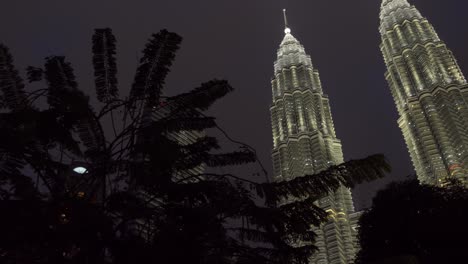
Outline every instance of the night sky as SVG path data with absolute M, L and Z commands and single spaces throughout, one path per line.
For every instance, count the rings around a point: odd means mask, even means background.
M 270 84 L 276 52 L 283 35 L 282 9 L 287 8 L 292 34 L 303 44 L 310 55 L 314 65 L 320 72 L 324 90 L 329 96 L 337 134 L 342 141 L 346 160 L 365 157 L 374 153 L 385 153 L 395 171 L 385 179 L 360 186 L 354 190 L 355 201 L 358 208 L 369 207 L 373 193 L 388 182 L 402 179 L 414 173 L 401 133 L 396 123 L 397 117 L 396 109 L 384 76 L 385 68 L 379 48 L 380 38 L 378 31 L 380 0 L 239 0 L 231 1 L 209 0 L 162 0 L 158 1 L 142 0 L 79 0 L 74 1 L 56 0 L 13 0 L 3 1 L 0 19 L 0 41 L 9 46 L 15 58 L 16 65 L 22 70 L 29 65 L 42 66 L 44 57 L 51 55 L 66 55 L 75 67 L 78 80 L 82 89 L 94 96 L 93 88 L 91 56 L 91 38 L 94 28 L 111 27 L 117 38 L 119 75 L 121 94 L 125 94 L 132 81 L 140 53 L 151 33 L 155 33 L 164 27 L 179 34 L 185 38 L 166 85 L 166 94 L 174 94 L 194 88 L 202 82 L 215 78 L 228 79 L 236 90 L 216 104 L 211 111 L 218 119 L 219 124 L 234 138 L 247 143 L 255 148 L 271 175 L 270 153 L 272 146 L 269 106 L 271 102 L 271 91 Z M 465 14 L 468 7 L 468 2 L 460 0 L 410 0 L 434 26 L 439 35 L 454 53 L 463 71 L 468 72 L 468 18 Z

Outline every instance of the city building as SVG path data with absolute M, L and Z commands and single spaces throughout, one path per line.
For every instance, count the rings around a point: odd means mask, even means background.
M 443 185 L 450 176 L 466 182 L 468 163 L 468 85 L 452 53 L 438 35 L 427 19 L 423 17 L 417 9 L 406 0 L 383 0 L 380 13 L 380 32 L 382 39 L 381 48 L 387 69 L 385 76 L 391 90 L 399 115 L 398 124 L 401 129 L 418 177 L 422 183 L 436 185 Z
M 336 136 L 328 98 L 323 92 L 318 70 L 313 66 L 310 56 L 306 54 L 304 48 L 292 34 L 286 22 L 285 34 L 277 53 L 277 59 L 274 65 L 274 76 L 272 80 L 272 93 L 273 101 L 270 109 L 273 135 L 273 147 L 272 156 L 274 167 L 274 181 L 292 180 L 296 177 L 316 174 L 332 165 L 343 163 L 343 158 L 341 142 Z M 359 216 L 354 210 L 351 193 L 349 189 L 341 187 L 338 191 L 321 199 L 316 203 L 330 214 L 328 222 L 321 226 L 313 229 L 319 235 L 315 245 L 320 249 L 310 262 L 317 264 L 336 264 L 352 263 L 357 250 L 355 226 Z

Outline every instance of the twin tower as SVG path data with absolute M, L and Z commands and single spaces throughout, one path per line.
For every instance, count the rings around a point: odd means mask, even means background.
M 452 53 L 440 39 L 431 24 L 420 13 L 416 8 L 405 0 L 383 0 L 380 13 L 380 30 L 382 41 L 380 47 L 388 70 L 385 74 L 399 114 L 398 124 L 401 129 L 419 180 L 426 184 L 442 186 L 451 178 L 456 178 L 467 184 L 468 160 L 468 85 Z M 286 22 L 285 34 L 277 53 L 277 59 L 274 65 L 274 77 L 272 81 L 272 97 L 271 116 L 274 148 L 272 153 L 275 180 L 289 180 L 299 176 L 314 174 L 329 167 L 343 162 L 343 156 L 341 142 L 336 136 L 328 98 L 323 92 L 318 70 L 313 66 L 310 56 L 306 54 L 304 48 L 292 34 Z M 318 201 L 319 206 L 330 213 L 329 221 L 321 227 L 315 230 L 319 236 L 316 245 L 319 251 L 310 262 L 316 264 L 343 264 L 352 263 L 358 248 L 356 241 L 356 223 L 359 216 L 354 210 L 351 194 L 347 188 L 340 188 L 337 192 Z

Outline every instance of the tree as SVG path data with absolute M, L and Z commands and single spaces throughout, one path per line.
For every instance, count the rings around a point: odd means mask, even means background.
M 400 183 L 392 183 L 385 189 L 379 192 L 373 201 L 373 206 L 360 218 L 360 225 L 359 236 L 362 249 L 358 255 L 358 264 L 374 263 L 461 263 L 468 258 L 468 243 L 466 239 L 468 232 L 466 225 L 468 221 L 468 190 L 458 183 L 453 182 L 444 187 L 439 187 L 419 184 L 418 180 L 412 180 Z
M 233 90 L 225 80 L 212 80 L 187 93 L 169 97 L 162 96 L 164 82 L 181 41 L 181 37 L 165 30 L 153 35 L 145 47 L 129 95 L 122 99 L 119 94 L 116 61 L 116 39 L 110 29 L 97 29 L 93 37 L 93 63 L 99 111 L 95 111 L 88 98 L 78 87 L 71 64 L 63 57 L 53 56 L 46 58 L 44 67 L 27 67 L 29 82 L 41 82 L 46 88 L 27 92 L 6 46 L 0 46 L 0 83 L 2 110 L 1 116 L 0 206 L 4 213 L 0 220 L 0 259 L 2 263 L 285 263 L 305 263 L 315 249 L 313 242 L 315 235 L 310 229 L 310 224 L 319 225 L 328 215 L 313 203 L 317 198 L 335 190 L 341 185 L 351 187 L 357 183 L 381 177 L 390 168 L 381 154 L 335 166 L 317 175 L 305 176 L 288 182 L 260 183 L 239 175 L 214 173 L 216 168 L 256 162 L 255 150 L 239 142 L 239 150 L 223 153 L 216 137 L 208 136 L 202 131 L 218 127 L 214 118 L 203 114 L 215 101 Z M 302 247 L 291 247 L 285 237 L 305 241 Z M 295 197 L 296 202 L 277 207 L 278 200 Z M 191 140 L 179 140 L 184 133 L 191 134 Z

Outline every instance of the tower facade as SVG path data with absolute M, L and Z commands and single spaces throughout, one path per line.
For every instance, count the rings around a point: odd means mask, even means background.
M 405 0 L 383 0 L 380 13 L 380 30 L 382 42 L 380 46 L 387 68 L 385 76 L 391 90 L 399 115 L 398 124 L 401 129 L 419 180 L 423 183 L 442 186 L 448 177 L 455 177 L 466 183 L 468 167 L 468 85 L 452 53 L 439 38 L 432 25 L 420 13 L 416 8 Z
M 343 163 L 343 158 L 341 142 L 336 136 L 328 99 L 328 97 L 323 93 L 318 70 L 313 67 L 310 56 L 306 54 L 304 48 L 292 34 L 287 26 L 284 37 L 277 52 L 277 59 L 274 65 L 274 76 L 272 80 L 272 93 L 273 101 L 270 109 L 274 144 L 272 154 L 275 181 L 290 180 L 300 176 L 315 174 L 335 164 Z M 315 245 L 320 249 L 310 262 L 316 264 L 339 264 L 352 263 L 357 250 L 356 245 L 356 232 L 354 228 L 358 217 L 354 210 L 351 194 L 347 188 L 341 187 L 336 193 L 324 197 L 317 202 L 319 206 L 330 213 L 329 221 L 321 227 L 313 229 L 319 235 Z

